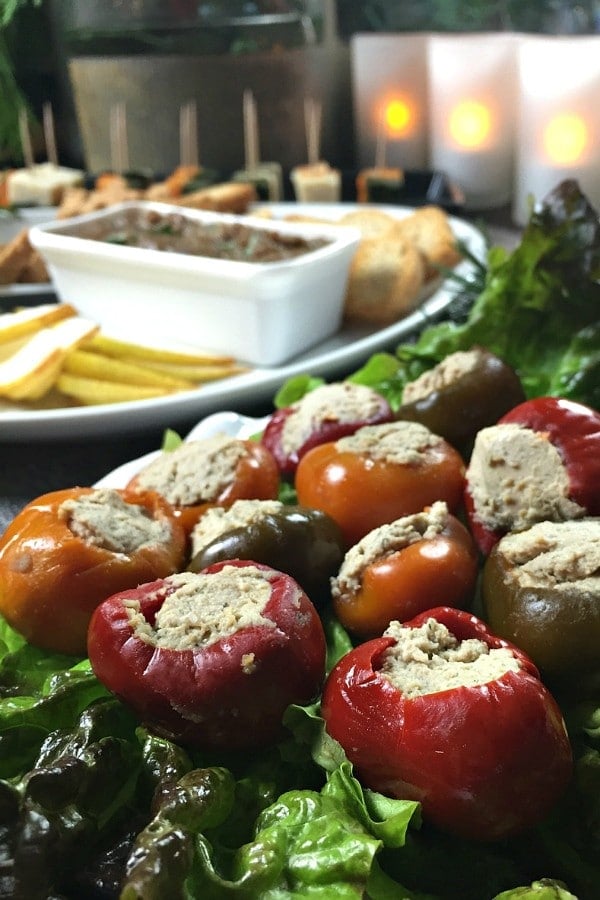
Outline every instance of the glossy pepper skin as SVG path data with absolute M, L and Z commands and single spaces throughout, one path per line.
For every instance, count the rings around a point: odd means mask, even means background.
M 324 443 L 337 440 L 353 433 L 363 426 L 385 423 L 392 420 L 393 413 L 386 399 L 382 397 L 379 408 L 374 414 L 351 421 L 341 421 L 337 419 L 324 419 L 316 425 L 309 437 L 298 447 L 288 453 L 282 443 L 282 434 L 286 421 L 294 411 L 294 406 L 285 407 L 278 410 L 272 415 L 263 433 L 262 440 L 263 445 L 268 448 L 275 458 L 280 471 L 283 475 L 293 476 L 300 460 L 308 451 L 317 446 Z
M 568 551 L 578 557 L 574 560 L 575 572 L 569 573 L 565 566 L 557 567 L 553 561 L 548 540 L 540 541 L 539 555 L 533 564 L 538 566 L 547 560 L 548 576 L 542 582 L 530 577 L 520 578 L 521 565 L 527 567 L 530 558 L 524 553 L 518 562 L 506 550 L 506 544 L 512 540 L 509 535 L 497 543 L 486 560 L 483 569 L 481 587 L 486 619 L 497 633 L 521 647 L 535 662 L 547 682 L 560 691 L 576 691 L 580 697 L 588 690 L 597 692 L 600 674 L 600 577 L 585 577 L 586 543 L 590 554 L 590 567 L 596 565 L 590 542 L 599 542 L 600 522 L 593 520 L 599 528 L 591 539 L 584 534 L 587 519 L 569 523 L 558 523 L 555 530 L 558 536 L 563 525 L 568 524 L 581 533 L 579 549 L 570 547 Z M 535 526 L 524 535 L 537 531 L 539 527 Z
M 334 441 L 314 448 L 302 458 L 296 472 L 295 483 L 298 499 L 302 505 L 323 510 L 338 523 L 349 546 L 357 542 L 373 529 L 403 516 L 419 512 L 437 500 L 444 500 L 452 512 L 460 506 L 463 491 L 465 467 L 461 456 L 448 442 L 441 440 L 439 444 L 429 450 L 424 456 L 421 464 L 401 463 L 372 458 L 368 453 L 357 453 L 339 449 Z
M 156 581 L 110 597 L 97 608 L 89 626 L 88 653 L 94 672 L 102 683 L 134 710 L 141 720 L 157 733 L 182 744 L 207 749 L 242 750 L 267 745 L 278 738 L 282 730 L 281 719 L 286 708 L 291 702 L 307 703 L 318 694 L 324 677 L 326 646 L 323 628 L 316 609 L 296 582 L 290 576 L 254 562 L 235 560 L 210 566 L 201 573 L 210 576 L 228 566 L 239 568 L 255 565 L 270 581 L 271 593 L 262 615 L 275 623 L 275 628 L 262 624 L 246 626 L 205 646 L 181 650 L 155 646 L 139 638 L 133 631 L 125 604 L 136 600 L 146 621 L 153 624 L 158 611 L 174 587 L 169 580 Z
M 577 402 L 555 397 L 539 397 L 520 404 L 500 418 L 497 424 L 517 424 L 536 432 L 542 433 L 557 449 L 567 472 L 570 486 L 569 499 L 577 503 L 591 516 L 600 515 L 600 412 Z M 487 556 L 504 532 L 491 529 L 478 519 L 474 503 L 467 480 L 464 502 L 470 529 L 482 552 Z
M 14 519 L 0 540 L 0 611 L 7 621 L 31 643 L 47 650 L 71 654 L 85 655 L 88 624 L 93 611 L 99 603 L 115 592 L 174 573 L 183 565 L 185 554 L 185 535 L 169 503 L 154 492 L 139 493 L 126 490 L 117 491 L 126 503 L 144 508 L 155 521 L 168 523 L 171 537 L 163 543 L 142 546 L 130 554 L 115 552 L 87 542 L 71 531 L 60 511 L 61 504 L 93 492 L 92 488 L 75 487 L 45 494 L 29 503 Z
M 466 456 L 470 453 L 476 433 L 482 428 L 496 423 L 501 416 L 525 400 L 524 389 L 516 372 L 496 355 L 483 348 L 474 348 L 478 353 L 476 365 L 470 371 L 462 373 L 450 383 L 432 391 L 426 396 L 411 402 L 403 403 L 396 413 L 396 418 L 419 422 L 444 438 Z
M 197 503 L 187 506 L 173 506 L 188 536 L 204 511 L 211 505 L 228 506 L 240 499 L 274 499 L 278 496 L 280 481 L 279 471 L 275 459 L 268 449 L 256 441 L 250 440 L 242 440 L 245 452 L 237 462 L 233 478 L 217 496 L 202 498 Z M 137 490 L 138 477 L 136 474 L 127 485 L 133 490 Z
M 296 505 L 284 506 L 280 511 L 265 513 L 259 521 L 228 531 L 216 538 L 195 554 L 189 566 L 190 571 L 198 572 L 217 562 L 233 559 L 254 560 L 285 572 L 296 580 L 306 592 L 313 603 L 320 604 L 327 600 L 329 595 L 329 580 L 338 570 L 345 552 L 345 544 L 338 524 L 322 511 L 309 509 Z
M 384 651 L 396 642 L 388 635 L 359 645 L 340 660 L 325 683 L 321 711 L 329 734 L 341 744 L 364 785 L 394 797 L 421 801 L 423 817 L 442 830 L 476 841 L 502 840 L 540 822 L 559 798 L 570 779 L 572 768 L 571 749 L 559 708 L 540 680 L 536 667 L 521 651 L 493 635 L 482 621 L 463 611 L 442 607 L 430 610 L 403 624 L 417 628 L 431 618 L 443 623 L 460 640 L 479 638 L 491 648 L 509 648 L 522 667 L 483 685 L 460 687 L 408 698 L 379 672 Z
M 333 597 L 333 608 L 342 625 L 351 632 L 364 638 L 382 634 L 393 619 L 404 621 L 440 603 L 449 606 L 464 607 L 472 598 L 478 573 L 478 553 L 468 530 L 453 516 L 449 516 L 447 524 L 439 534 L 417 541 L 391 553 L 383 552 L 380 558 L 370 563 L 361 574 L 359 587 L 353 591 L 345 591 Z

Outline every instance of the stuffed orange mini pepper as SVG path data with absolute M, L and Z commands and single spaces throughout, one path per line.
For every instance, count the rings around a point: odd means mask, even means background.
M 95 607 L 113 593 L 174 573 L 183 566 L 185 551 L 185 533 L 169 503 L 157 493 L 75 487 L 46 494 L 29 503 L 14 519 L 0 540 L 0 614 L 31 643 L 51 651 L 85 655 L 88 624 Z

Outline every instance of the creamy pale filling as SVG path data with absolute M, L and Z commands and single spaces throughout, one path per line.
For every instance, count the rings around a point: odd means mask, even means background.
M 400 518 L 389 524 L 385 524 L 371 531 L 347 552 L 336 577 L 331 580 L 332 597 L 337 598 L 354 593 L 360 589 L 364 572 L 373 562 L 391 555 L 416 542 L 431 539 L 439 535 L 447 525 L 449 515 L 446 503 L 440 501 L 433 504 L 429 510 Z
M 585 516 L 585 509 L 569 499 L 569 477 L 558 451 L 544 434 L 516 424 L 506 423 L 483 429 L 477 435 L 467 473 L 467 478 L 477 520 L 492 530 L 522 530 L 542 520 L 561 521 Z
M 171 526 L 166 520 L 158 521 L 142 506 L 125 502 L 119 493 L 113 490 L 102 489 L 67 500 L 60 505 L 58 515 L 68 526 L 71 532 L 87 543 L 116 553 L 131 554 L 143 547 L 161 544 L 170 540 L 172 533 Z
M 509 650 L 504 648 L 490 649 L 486 643 L 478 639 L 459 640 L 441 623 L 431 617 L 419 628 L 407 628 L 397 621 L 392 621 L 384 634 L 393 637 L 396 643 L 385 651 L 381 673 L 408 698 L 441 692 L 464 686 L 469 687 L 485 684 L 498 679 L 508 671 L 518 671 L 520 667 L 518 661 Z
M 368 387 L 348 382 L 341 382 L 318 387 L 304 396 L 300 401 L 292 405 L 292 412 L 286 418 L 282 429 L 281 444 L 285 453 L 289 454 L 301 447 L 319 426 L 327 422 L 349 423 L 359 421 L 367 421 L 377 414 L 382 405 L 382 397 Z
M 412 403 L 425 398 L 433 393 L 443 390 L 458 381 L 461 377 L 474 371 L 482 358 L 483 354 L 481 350 L 474 349 L 467 351 L 459 351 L 449 355 L 445 359 L 432 369 L 423 373 L 420 377 L 409 383 L 403 388 L 402 403 Z
M 265 515 L 280 513 L 284 504 L 275 500 L 238 500 L 229 507 L 212 507 L 205 511 L 192 532 L 191 539 L 193 556 L 214 540 L 231 530 L 244 527 L 261 521 Z
M 270 574 L 252 566 L 225 566 L 220 571 L 212 574 L 182 573 L 171 576 L 166 580 L 176 588 L 166 598 L 157 614 L 153 626 L 146 620 L 141 611 L 139 601 L 127 601 L 126 605 L 129 621 L 136 636 L 153 646 L 178 650 L 186 650 L 205 647 L 231 635 L 244 628 L 255 626 L 275 627 L 275 622 L 262 615 L 271 595 Z
M 145 490 L 153 490 L 161 494 L 172 504 L 178 506 L 187 506 L 215 500 L 234 480 L 237 464 L 247 451 L 242 441 L 224 434 L 219 434 L 204 440 L 185 442 L 172 451 L 163 453 L 139 473 L 137 480 L 138 488 Z
M 427 452 L 443 443 L 442 438 L 434 434 L 424 425 L 407 421 L 399 421 L 379 425 L 365 426 L 353 434 L 336 441 L 336 447 L 339 451 L 367 455 L 372 459 L 392 462 L 401 465 L 417 465 L 423 461 L 423 457 Z
M 523 589 L 551 589 L 559 594 L 567 594 L 572 599 L 576 597 L 583 599 L 600 601 L 600 518 L 590 518 L 560 523 L 542 522 L 523 532 L 508 535 L 501 540 L 495 551 L 507 564 L 506 578 Z

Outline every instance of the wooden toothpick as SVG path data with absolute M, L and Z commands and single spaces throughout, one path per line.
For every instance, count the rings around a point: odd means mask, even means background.
M 34 165 L 34 159 L 27 111 L 23 106 L 19 111 L 19 131 L 21 144 L 25 166 L 29 168 Z
M 386 164 L 387 150 L 387 130 L 386 125 L 385 112 L 382 112 L 378 125 L 376 138 L 375 159 L 375 168 L 385 168 Z
M 251 170 L 257 168 L 259 163 L 259 147 L 258 126 L 256 105 L 252 91 L 247 89 L 243 95 L 243 114 L 244 132 L 245 166 L 246 170 Z
M 197 130 L 197 106 L 196 101 L 191 100 L 180 107 L 179 123 L 180 133 L 180 164 L 183 166 L 199 166 L 198 137 Z
M 52 106 L 50 102 L 46 102 L 43 106 L 43 128 L 45 140 L 47 159 L 56 166 L 59 165 L 56 141 L 54 121 Z
M 126 116 L 126 107 L 124 102 L 119 102 L 112 106 L 110 112 L 110 136 L 111 166 L 113 171 L 121 174 L 129 169 L 129 164 Z
M 304 111 L 305 129 L 307 148 L 307 156 L 309 164 L 316 164 L 320 158 L 321 131 L 322 117 L 322 104 L 312 98 L 306 98 L 304 104 Z

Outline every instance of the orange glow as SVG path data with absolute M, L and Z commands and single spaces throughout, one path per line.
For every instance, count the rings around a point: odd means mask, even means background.
M 543 138 L 545 152 L 551 161 L 560 164 L 567 164 L 574 163 L 580 160 L 588 143 L 588 134 L 586 125 L 581 116 L 573 114 L 561 114 L 552 119 L 545 128 Z
M 459 146 L 469 148 L 478 148 L 485 145 L 490 135 L 492 124 L 492 119 L 490 111 L 484 104 L 476 101 L 467 100 L 459 103 L 452 109 L 449 119 L 449 127 L 451 135 Z
M 402 98 L 396 98 L 386 102 L 384 113 L 385 121 L 391 134 L 397 137 L 404 136 L 411 132 L 414 124 L 414 112 L 409 102 Z

